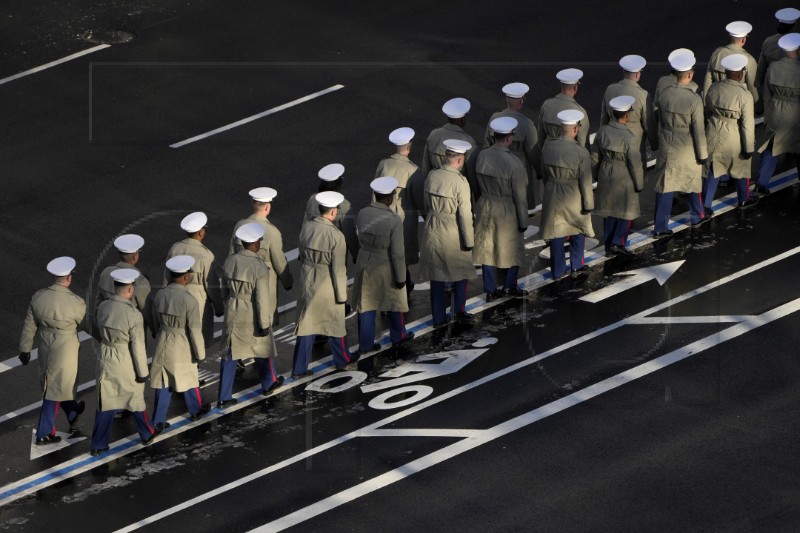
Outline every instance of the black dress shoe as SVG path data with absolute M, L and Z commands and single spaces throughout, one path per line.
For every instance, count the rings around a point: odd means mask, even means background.
M 76 409 L 74 418 L 72 420 L 68 421 L 70 428 L 71 428 L 76 425 L 78 420 L 80 416 L 85 410 L 85 402 L 81 400 L 78 404 L 78 408 Z
M 403 346 L 411 342 L 415 337 L 415 332 L 407 332 L 404 338 L 399 341 L 392 344 L 393 347 L 398 347 Z
M 61 442 L 61 437 L 57 435 L 48 435 L 42 438 L 37 438 L 35 442 L 36 445 L 46 445 Z
M 100 449 L 92 449 L 90 453 L 91 456 L 97 456 L 109 451 L 110 448 L 107 445 L 107 447 Z
M 768 188 L 764 186 L 760 185 L 756 185 L 755 190 L 755 192 L 759 193 L 763 195 L 767 195 L 771 193 L 770 192 Z
M 433 328 L 438 328 L 444 326 L 445 326 L 449 323 L 448 322 L 446 319 L 445 321 L 439 322 L 433 322 L 432 325 Z
M 485 301 L 487 302 L 491 302 L 500 298 L 504 297 L 505 295 L 504 291 L 502 289 L 498 289 L 491 293 L 486 293 Z
M 284 376 L 278 376 L 277 378 L 269 388 L 265 391 L 262 390 L 261 394 L 266 396 L 279 387 L 283 384 L 285 380 Z
M 356 352 L 359 356 L 367 354 L 373 352 L 375 352 L 381 349 L 381 344 L 377 343 L 373 343 L 373 345 L 369 348 L 364 350 L 360 349 Z
M 656 238 L 660 238 L 670 236 L 671 236 L 675 233 L 673 231 L 668 229 L 662 232 L 657 232 L 652 235 Z
M 714 212 L 713 209 L 704 206 L 704 212 L 705 218 L 710 218 L 714 216 Z
M 528 296 L 530 293 L 530 291 L 523 289 L 519 287 L 513 287 L 515 288 L 505 289 L 503 293 L 507 296 L 517 298 L 522 298 Z
M 477 321 L 475 315 L 465 312 L 461 313 L 455 313 L 454 317 L 456 321 L 462 324 L 473 324 Z
M 232 398 L 228 400 L 221 400 L 217 402 L 217 407 L 222 408 L 230 405 L 234 405 L 238 403 L 238 399 Z
M 301 379 L 308 376 L 312 376 L 313 372 L 309 370 L 302 374 L 299 374 L 291 373 L 291 378 L 294 379 Z
M 154 430 L 151 436 L 146 439 L 142 441 L 142 444 L 146 446 L 150 444 L 162 431 L 163 430 L 162 426 L 158 425 L 154 427 Z
M 624 245 L 614 244 L 609 247 L 613 253 L 621 255 L 628 257 L 632 257 L 636 255 L 635 253 L 627 249 Z
M 211 405 L 207 403 L 204 404 L 203 403 L 195 414 L 191 415 L 191 419 L 195 419 L 200 417 L 208 413 L 211 409 Z
M 746 209 L 754 206 L 758 203 L 759 197 L 757 196 L 751 196 L 749 199 L 744 202 L 739 203 L 738 205 L 738 209 Z
M 584 265 L 578 269 L 573 270 L 571 271 L 573 276 L 577 276 L 588 275 L 590 267 L 588 265 Z
M 700 220 L 701 221 L 696 222 L 692 222 L 691 225 L 692 228 L 697 228 L 705 224 L 711 220 L 711 218 L 709 217 L 705 217 Z
M 160 428 L 158 432 L 162 432 L 164 431 L 171 426 L 171 424 L 167 422 L 160 422 L 154 425 L 154 427 Z

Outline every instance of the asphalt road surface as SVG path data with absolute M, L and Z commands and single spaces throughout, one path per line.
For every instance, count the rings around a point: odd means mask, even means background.
M 800 370 L 796 357 L 800 254 L 800 199 L 795 168 L 781 166 L 772 193 L 751 210 L 737 211 L 731 189 L 719 189 L 711 223 L 688 229 L 685 200 L 675 201 L 672 239 L 652 240 L 653 178 L 649 173 L 632 242 L 636 258 L 605 257 L 601 248 L 588 251 L 589 276 L 552 282 L 532 216 L 521 282 L 534 292 L 525 299 L 485 303 L 479 276 L 470 283 L 470 309 L 481 317 L 474 327 L 431 328 L 427 290 L 421 278 L 407 322 L 418 336 L 408 350 L 385 349 L 343 372 L 334 372 L 324 346 L 316 354 L 311 377 L 288 383 L 269 398 L 262 398 L 252 366 L 234 385 L 239 404 L 192 421 L 178 397 L 173 398 L 170 429 L 143 450 L 130 419 L 116 421 L 109 454 L 89 457 L 94 395 L 94 341 L 82 336 L 78 397 L 88 403 L 76 433 L 57 446 L 31 446 L 41 396 L 34 364 L 21 368 L 16 359 L 19 334 L 30 295 L 50 282 L 43 266 L 56 255 L 72 255 L 78 262 L 73 290 L 93 302 L 98 273 L 114 260 L 111 242 L 120 233 L 137 232 L 146 239 L 141 268 L 158 280 L 168 246 L 183 236 L 177 224 L 186 213 L 203 209 L 211 218 L 207 245 L 222 259 L 235 222 L 249 213 L 248 189 L 266 184 L 279 190 L 270 218 L 281 231 L 291 259 L 306 198 L 317 189 L 316 170 L 333 161 L 346 165 L 344 193 L 358 209 L 369 199 L 368 183 L 379 160 L 392 152 L 385 138 L 397 126 L 412 126 L 418 133 L 411 159 L 420 162 L 424 136 L 445 121 L 439 109 L 445 100 L 460 95 L 473 102 L 467 131 L 480 140 L 490 113 L 505 106 L 499 87 L 514 80 L 531 85 L 526 112 L 534 118 L 542 101 L 558 91 L 554 72 L 573 65 L 586 71 L 577 99 L 588 111 L 596 132 L 602 91 L 619 78 L 618 57 L 635 52 L 649 59 L 641 84 L 652 90 L 672 48 L 691 47 L 702 63 L 725 39 L 724 24 L 741 18 L 756 27 L 746 47 L 754 56 L 775 25 L 771 14 L 783 3 L 564 3 L 499 6 L 476 2 L 399 4 L 166 1 L 74 3 L 13 3 L 0 17 L 0 99 L 3 103 L 4 174 L 0 196 L 0 292 L 5 298 L 0 313 L 0 528 L 17 531 L 66 530 L 240 531 L 285 529 L 370 531 L 441 530 L 797 530 L 800 520 L 798 421 Z M 296 291 L 280 291 L 278 324 L 279 370 L 289 374 Z M 218 345 L 201 366 L 206 401 L 217 400 Z M 131 32 L 134 40 L 105 47 L 79 38 L 90 30 Z M 349 319 L 348 341 L 357 343 L 355 320 Z

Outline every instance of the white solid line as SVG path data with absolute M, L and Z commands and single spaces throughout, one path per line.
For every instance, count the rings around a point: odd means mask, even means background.
M 795 312 L 800 309 L 800 299 L 796 299 L 779 307 L 747 321 L 730 327 L 718 334 L 714 334 L 571 394 L 452 444 L 383 474 L 354 486 L 262 526 L 251 530 L 251 533 L 277 532 L 299 524 L 433 466 L 520 429 L 645 376 Z
M 297 99 L 268 110 L 210 131 L 170 145 L 171 148 L 179 148 L 186 145 L 209 137 L 270 115 L 308 101 L 318 97 L 344 88 L 344 85 L 338 84 L 328 88 Z
M 329 449 L 334 443 L 339 444 L 358 437 L 363 433 L 378 429 L 439 403 L 523 368 L 537 363 L 547 358 L 599 337 L 626 325 L 633 321 L 682 302 L 694 296 L 699 295 L 796 254 L 800 253 L 799 246 L 733 274 L 658 305 L 582 336 L 450 391 L 410 407 L 363 428 L 354 431 L 329 442 L 310 449 L 298 455 L 288 458 L 280 463 L 265 468 L 250 475 L 203 494 L 130 525 L 120 531 L 131 531 L 152 523 L 240 486 L 250 481 L 267 475 L 277 470 L 278 465 L 287 466 L 306 459 L 315 454 Z M 431 331 L 429 327 L 419 332 L 419 335 Z M 715 334 L 711 336 L 719 339 L 721 334 Z
M 359 435 L 361 437 L 434 437 L 457 438 L 467 438 L 476 436 L 485 430 L 467 429 L 431 429 L 426 428 L 422 429 L 379 429 L 362 431 Z
M 107 44 L 102 44 L 70 55 L 65 57 L 33 68 L 5 78 L 0 79 L 0 85 L 7 83 L 26 76 L 40 72 L 44 70 L 58 65 L 83 56 L 109 47 L 111 46 Z
M 675 324 L 715 323 L 731 323 L 747 321 L 752 319 L 753 315 L 713 315 L 709 316 L 678 316 L 656 317 L 643 317 L 629 321 L 633 325 Z

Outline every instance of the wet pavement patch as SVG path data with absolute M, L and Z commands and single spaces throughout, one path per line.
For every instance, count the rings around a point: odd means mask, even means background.
M 82 39 L 88 42 L 96 44 L 121 44 L 129 42 L 135 39 L 135 35 L 129 32 L 118 30 L 89 30 L 81 35 Z

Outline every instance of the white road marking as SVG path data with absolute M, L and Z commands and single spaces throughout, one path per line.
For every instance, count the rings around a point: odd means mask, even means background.
M 613 275 L 622 279 L 579 298 L 582 301 L 593 303 L 599 302 L 654 279 L 662 286 L 683 264 L 686 260 L 682 260 L 673 262 L 655 265 L 648 267 L 614 274 Z
M 85 440 L 88 437 L 75 437 L 73 438 L 71 433 L 60 432 L 56 432 L 57 436 L 61 437 L 61 442 L 53 444 L 41 445 L 36 445 L 36 429 L 32 429 L 32 435 L 30 453 L 30 460 L 34 460 L 58 450 L 65 448 L 75 443 Z
M 179 148 L 194 142 L 205 139 L 214 135 L 230 130 L 234 128 L 254 121 L 300 104 L 344 88 L 344 85 L 338 84 L 328 88 L 305 96 L 291 101 L 268 110 L 237 121 L 210 131 L 170 145 L 171 148 Z
M 431 467 L 553 415 L 664 368 L 800 310 L 800 299 L 796 299 L 750 320 L 730 327 L 718 334 L 714 334 L 571 394 L 490 428 L 467 436 L 462 440 L 312 504 L 255 529 L 251 533 L 278 532 L 299 524 Z M 382 430 L 390 432 L 385 436 L 395 436 L 391 430 Z M 415 430 L 393 430 L 399 432 L 411 432 Z M 436 430 L 429 430 L 436 436 Z
M 499 378 L 604 335 L 626 325 L 635 324 L 637 320 L 709 291 L 800 253 L 799 246 L 768 259 L 645 310 L 639 313 L 574 339 L 568 342 L 430 399 L 412 406 L 368 426 L 361 428 L 246 476 L 162 511 L 117 531 L 129 532 L 150 524 L 241 486 L 251 481 L 265 476 L 358 437 L 364 432 L 381 428 L 437 404 Z M 766 313 L 753 320 L 732 327 L 738 327 L 742 324 L 751 324 L 754 328 L 767 323 L 763 319 Z M 707 337 L 713 341 L 722 341 L 724 331 Z M 6 500 L 0 492 L 0 505 L 19 497 L 15 496 Z M 31 483 L 28 479 L 17 483 Z M 309 381 L 307 377 L 299 381 Z
M 747 321 L 752 319 L 754 315 L 713 315 L 709 316 L 677 316 L 655 317 L 644 317 L 631 321 L 631 324 L 642 325 L 671 324 L 687 324 L 710 323 L 730 323 Z
M 26 76 L 40 72 L 47 69 L 86 55 L 109 47 L 111 46 L 107 44 L 102 44 L 70 55 L 65 57 L 36 67 L 2 79 L 0 79 L 0 85 L 19 79 Z
M 363 431 L 360 436 L 363 437 L 434 437 L 457 438 L 468 438 L 476 436 L 485 430 L 467 429 L 425 429 L 376 429 Z

